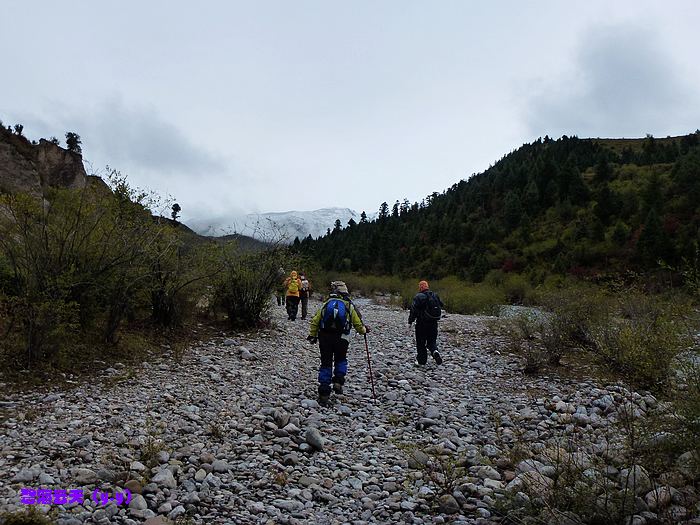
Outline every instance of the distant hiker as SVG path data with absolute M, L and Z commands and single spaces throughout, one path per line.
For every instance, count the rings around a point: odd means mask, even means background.
M 285 298 L 286 292 L 284 283 L 286 272 L 281 266 L 278 271 L 278 285 L 276 291 L 276 295 L 277 305 L 280 306 L 285 305 Z
M 363 323 L 360 313 L 352 302 L 346 284 L 341 281 L 333 281 L 331 285 L 331 294 L 310 321 L 310 330 L 307 339 L 313 344 L 319 341 L 321 363 L 319 368 L 318 381 L 319 402 L 323 404 L 328 401 L 332 390 L 337 394 L 342 394 L 348 367 L 347 360 L 347 352 L 349 344 L 349 335 L 352 327 L 360 334 L 368 334 L 371 328 Z
M 301 319 L 304 320 L 306 319 L 308 311 L 308 301 L 311 296 L 312 292 L 312 287 L 310 281 L 306 277 L 304 273 L 300 273 L 301 287 L 300 291 L 301 311 Z
M 437 349 L 438 321 L 441 316 L 441 308 L 444 306 L 438 295 L 431 291 L 427 282 L 423 280 L 419 282 L 419 291 L 412 300 L 408 322 L 410 327 L 415 320 L 416 324 L 415 329 L 416 333 L 417 355 L 416 365 L 425 365 L 427 362 L 427 353 L 426 348 L 429 349 L 433 358 L 439 366 L 442 362 L 442 358 Z
M 297 316 L 300 297 L 301 282 L 296 271 L 291 271 L 290 276 L 284 282 L 286 293 L 286 308 L 289 320 L 295 321 Z

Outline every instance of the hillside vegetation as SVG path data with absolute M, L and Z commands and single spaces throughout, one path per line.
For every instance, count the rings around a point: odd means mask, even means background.
M 210 322 L 222 321 L 233 327 L 252 327 L 264 322 L 271 292 L 277 286 L 279 266 L 284 262 L 285 250 L 240 235 L 220 240 L 199 236 L 176 220 L 179 205 L 173 205 L 172 219 L 162 216 L 172 205 L 153 194 L 134 189 L 120 173 L 112 170 L 106 182 L 84 172 L 78 134 L 68 133 L 69 149 L 60 148 L 58 140 L 31 142 L 23 136 L 21 125 L 6 129 L 0 125 L 0 376 L 11 376 L 24 369 L 59 368 L 69 371 L 90 367 L 96 358 L 127 358 L 168 339 L 177 331 L 177 339 L 185 344 L 196 313 L 205 314 Z
M 663 139 L 582 139 L 564 136 L 557 141 L 546 137 L 509 153 L 484 172 L 456 184 L 442 193 L 433 193 L 420 203 L 396 202 L 391 208 L 383 202 L 377 220 L 338 224 L 328 235 L 313 241 L 310 237 L 294 244 L 301 252 L 313 255 L 326 270 L 438 278 L 453 275 L 479 283 L 492 271 L 525 273 L 534 284 L 553 274 L 601 277 L 630 271 L 643 272 L 660 268 L 660 264 L 685 269 L 697 261 L 700 217 L 700 131 L 688 135 Z

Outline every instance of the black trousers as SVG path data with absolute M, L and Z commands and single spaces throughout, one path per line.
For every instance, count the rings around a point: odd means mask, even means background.
M 329 395 L 331 391 L 331 382 L 344 385 L 348 367 L 347 360 L 347 352 L 349 344 L 348 340 L 342 338 L 340 334 L 319 332 L 319 336 L 320 356 L 321 360 L 318 377 L 319 385 L 318 390 L 320 395 Z
M 426 350 L 430 350 L 430 355 L 437 350 L 437 345 L 438 325 L 437 321 L 417 321 L 416 324 L 417 360 L 419 364 L 426 364 L 428 355 Z
M 289 319 L 294 320 L 296 319 L 298 313 L 298 309 L 300 298 L 296 296 L 286 296 L 286 308 L 288 315 Z
M 308 312 L 308 300 L 309 300 L 308 296 L 302 296 L 300 297 L 301 305 L 301 317 L 302 319 L 306 319 Z

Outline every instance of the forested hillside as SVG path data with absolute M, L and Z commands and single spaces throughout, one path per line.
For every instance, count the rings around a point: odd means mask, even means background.
M 582 139 L 564 136 L 557 141 L 546 137 L 509 153 L 484 172 L 456 184 L 442 193 L 434 193 L 420 203 L 397 202 L 391 207 L 383 202 L 377 220 L 352 222 L 343 228 L 338 220 L 333 231 L 316 240 L 308 238 L 294 244 L 301 252 L 312 254 L 326 269 L 400 275 L 417 274 L 433 279 L 453 274 L 479 282 L 493 269 L 528 273 L 536 280 L 550 274 L 596 275 L 659 268 L 660 261 L 671 266 L 696 257 L 700 222 L 700 131 L 681 137 L 633 139 Z

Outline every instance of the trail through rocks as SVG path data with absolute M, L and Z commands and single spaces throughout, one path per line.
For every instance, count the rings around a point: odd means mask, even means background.
M 505 352 L 503 342 L 489 333 L 487 317 L 450 315 L 442 321 L 438 343 L 445 363 L 415 367 L 414 341 L 405 312 L 358 299 L 364 319 L 373 328 L 369 341 L 378 400 L 372 401 L 363 337 L 354 335 L 349 348 L 349 372 L 344 394 L 333 396 L 328 407 L 320 407 L 316 401 L 318 348 L 307 343 L 308 320 L 288 321 L 282 308 L 273 307 L 273 328 L 202 342 L 188 350 L 179 361 L 172 355 L 133 369 L 117 363 L 93 381 L 72 389 L 5 395 L 0 405 L 3 416 L 0 444 L 0 512 L 22 509 L 20 488 L 85 489 L 84 503 L 39 506 L 57 516 L 60 525 L 157 523 L 188 518 L 190 523 L 490 523 L 498 518 L 500 500 L 513 493 L 528 498 L 518 487 L 535 476 L 546 484 L 556 467 L 552 454 L 613 457 L 617 446 L 608 430 L 618 421 L 620 406 L 637 418 L 656 405 L 656 399 L 595 381 L 523 375 L 520 358 Z M 469 475 L 447 491 L 439 483 L 450 481 L 430 474 L 437 458 L 457 458 Z M 134 496 L 129 504 L 95 504 L 89 495 L 97 488 L 112 494 L 126 486 Z M 647 513 L 688 512 L 670 491 Z M 519 446 L 528 448 L 530 464 L 514 456 Z M 321 305 L 312 301 L 311 314 Z

